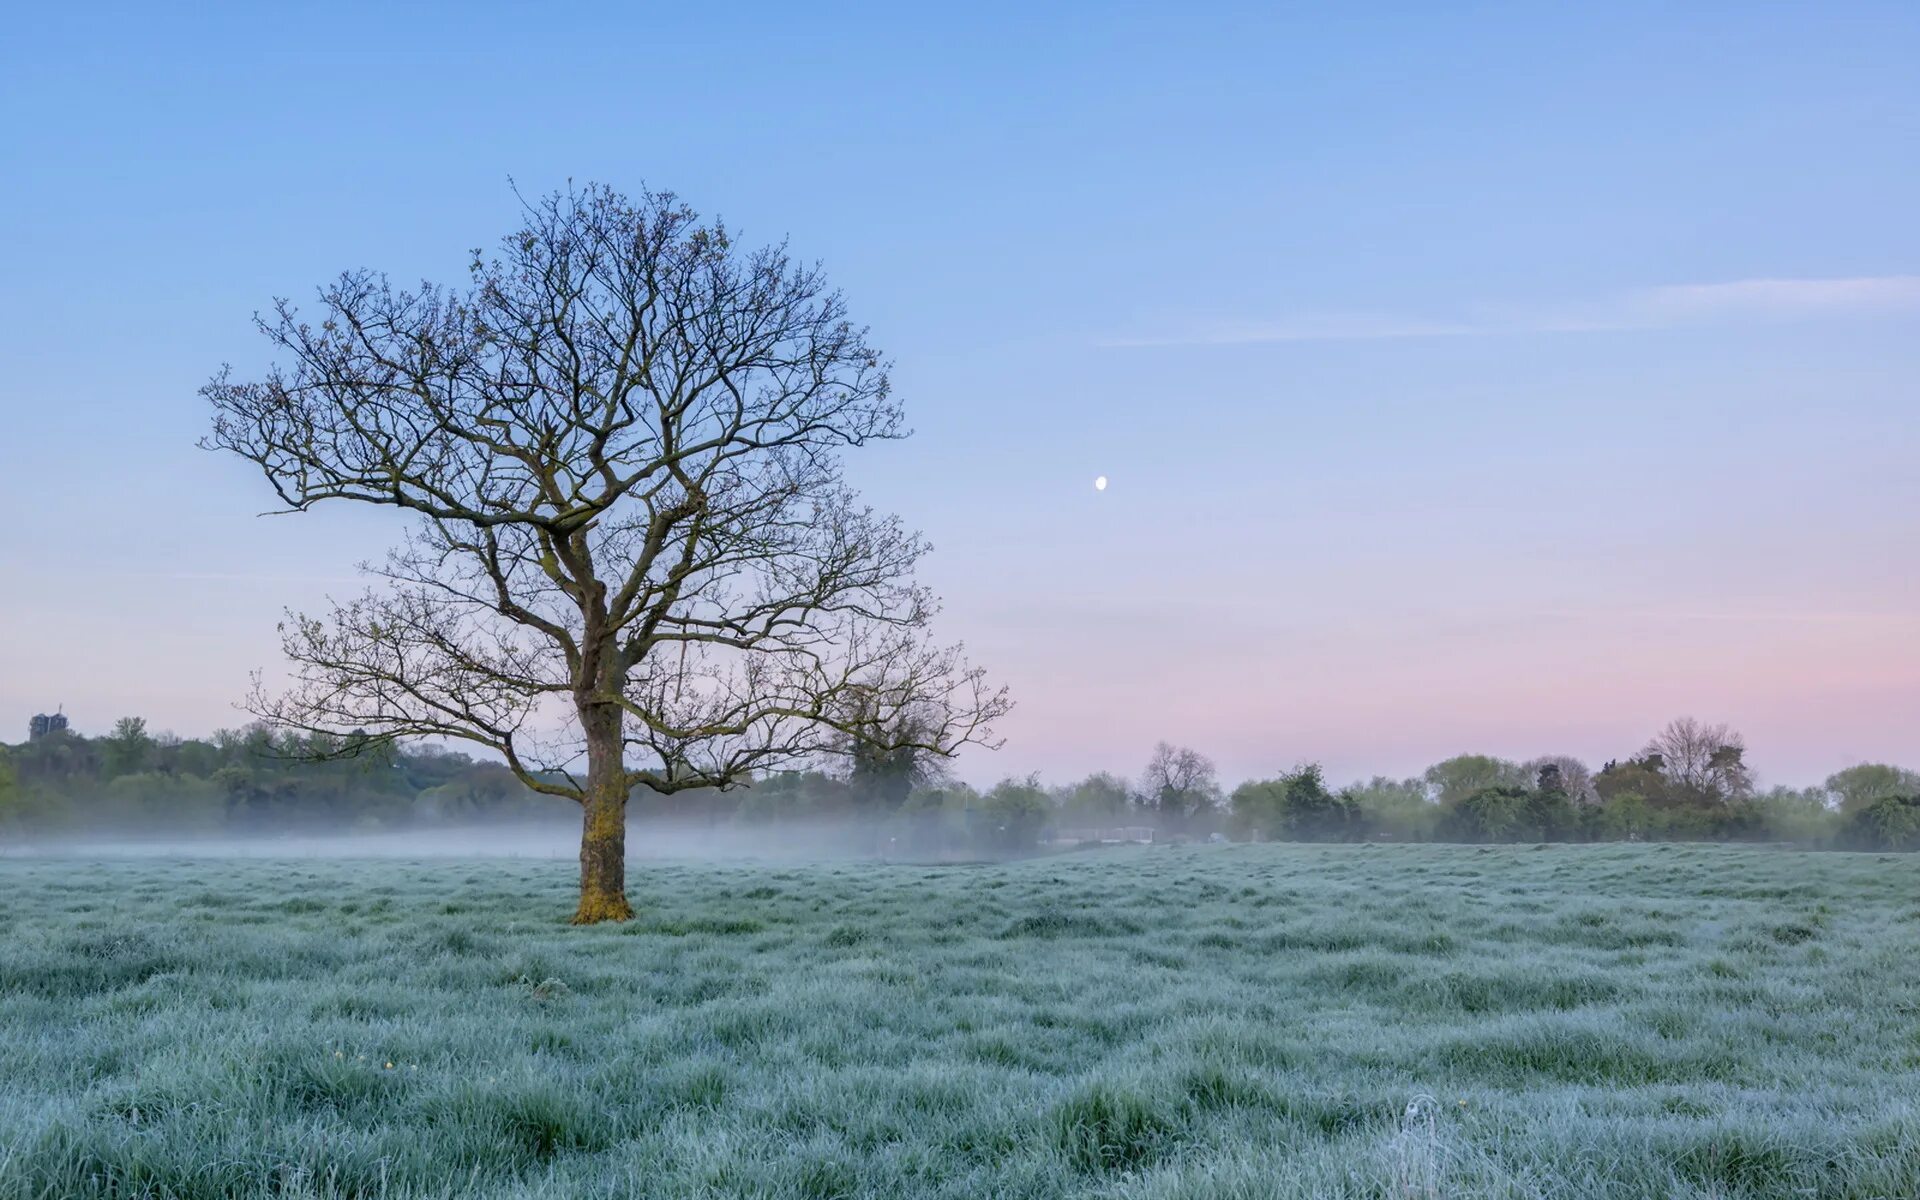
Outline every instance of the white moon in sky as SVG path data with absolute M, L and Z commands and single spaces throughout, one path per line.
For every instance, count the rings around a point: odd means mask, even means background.
M 1104 491 L 1107 486 L 1107 477 L 1101 475 L 1096 478 L 1094 482 L 1094 486 L 1097 491 Z

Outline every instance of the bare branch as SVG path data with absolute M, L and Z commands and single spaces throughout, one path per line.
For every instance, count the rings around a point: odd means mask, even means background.
M 592 185 L 528 204 L 526 225 L 488 259 L 476 254 L 466 286 L 401 289 L 374 272 L 348 272 L 320 291 L 314 319 L 282 301 L 258 322 L 279 360 L 250 382 L 223 371 L 202 390 L 216 413 L 207 444 L 252 461 L 290 512 L 341 499 L 408 511 L 417 528 L 374 572 L 385 586 L 320 618 L 292 617 L 282 631 L 295 682 L 283 696 L 256 696 L 256 711 L 282 726 L 339 735 L 452 737 L 496 750 L 530 788 L 587 803 L 587 843 L 616 838 L 627 790 L 734 786 L 758 769 L 885 745 L 945 756 L 964 744 L 996 745 L 991 725 L 1010 705 L 958 651 L 927 640 L 936 603 L 912 578 L 927 545 L 895 519 L 862 506 L 840 474 L 845 449 L 906 434 L 883 362 L 816 267 L 795 263 L 782 245 L 743 253 L 721 223 L 705 223 L 669 194 L 644 193 L 634 200 Z M 624 910 L 624 899 L 594 907 L 583 897 L 583 920 Z

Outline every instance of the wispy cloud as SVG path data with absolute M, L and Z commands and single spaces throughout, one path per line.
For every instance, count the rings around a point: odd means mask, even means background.
M 224 583 L 290 585 L 337 584 L 363 584 L 368 581 L 362 577 L 329 575 L 263 574 L 240 572 L 197 571 L 101 571 L 92 573 L 94 578 L 139 581 L 155 583 Z
M 1195 323 L 1187 329 L 1152 335 L 1104 339 L 1107 346 L 1184 346 L 1496 336 L 1536 333 L 1618 332 L 1704 325 L 1896 314 L 1920 314 L 1920 274 L 1837 278 L 1757 279 L 1651 287 L 1583 301 L 1531 306 L 1479 306 L 1457 316 L 1374 313 L 1326 313 L 1294 315 L 1271 320 L 1219 320 Z
M 1651 311 L 1677 315 L 1761 314 L 1794 316 L 1838 312 L 1842 313 L 1920 309 L 1920 274 L 1816 279 L 1755 279 L 1720 283 L 1670 286 L 1651 289 L 1639 295 L 1642 306 Z

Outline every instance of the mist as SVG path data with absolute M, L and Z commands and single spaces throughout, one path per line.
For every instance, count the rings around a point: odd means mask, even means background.
M 423 828 L 353 832 L 294 826 L 236 834 L 222 831 L 193 834 L 158 830 L 142 833 L 81 830 L 0 841 L 0 857 L 28 859 L 270 859 L 383 860 L 474 859 L 573 861 L 579 855 L 579 822 L 558 805 L 555 819 L 479 823 Z M 1023 851 L 961 846 L 933 846 L 904 837 L 899 822 L 852 819 L 775 820 L 751 825 L 671 818 L 638 818 L 627 822 L 628 861 L 791 864 L 850 862 L 954 863 L 1004 861 L 1033 855 L 1039 847 Z
M 634 857 L 716 861 L 989 861 L 1125 841 L 1474 842 L 1725 841 L 1868 850 L 1904 850 L 1920 845 L 1920 771 L 1895 764 L 1842 764 L 1816 788 L 1771 786 L 1746 766 L 1747 740 L 1732 727 L 1682 716 L 1600 766 L 1552 752 L 1525 761 L 1462 753 L 1406 778 L 1330 779 L 1310 760 L 1266 778 L 1226 782 L 1202 749 L 1160 743 L 1136 772 L 1101 771 L 1070 782 L 1011 776 L 983 790 L 952 778 L 936 755 L 900 754 L 814 761 L 789 770 L 759 772 L 733 785 L 662 794 L 637 786 L 625 802 L 626 850 Z M 129 716 L 99 736 L 62 725 L 0 750 L 0 854 L 54 855 L 393 858 L 456 857 L 574 859 L 583 839 L 579 805 L 536 792 L 504 764 L 425 743 L 378 745 L 342 757 L 339 746 L 256 725 L 196 739 L 147 734 L 144 721 Z

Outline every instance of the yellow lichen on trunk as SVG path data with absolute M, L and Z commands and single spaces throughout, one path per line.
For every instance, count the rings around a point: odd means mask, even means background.
M 623 780 L 615 787 L 602 786 L 591 790 L 584 803 L 583 828 L 580 855 L 580 900 L 572 923 L 582 925 L 608 921 L 624 921 L 633 918 L 633 911 L 624 894 L 624 872 L 625 797 Z
M 629 902 L 622 894 L 592 893 L 583 891 L 577 910 L 570 923 L 577 925 L 588 925 L 606 921 L 626 921 L 632 919 L 635 914 Z

